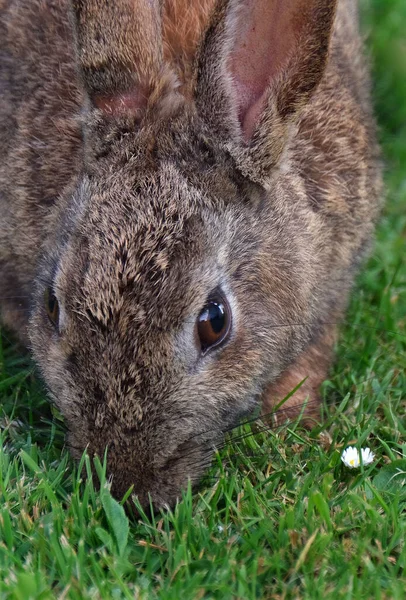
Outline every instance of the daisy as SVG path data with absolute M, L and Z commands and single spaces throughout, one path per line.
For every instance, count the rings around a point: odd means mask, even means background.
M 371 448 L 363 448 L 359 451 L 357 448 L 349 446 L 345 449 L 342 454 L 341 459 L 346 466 L 350 468 L 360 468 L 361 462 L 365 466 L 372 463 L 374 459 L 374 455 L 370 449 Z

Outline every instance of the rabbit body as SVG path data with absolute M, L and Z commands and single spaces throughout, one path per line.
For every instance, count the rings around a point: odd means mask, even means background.
M 158 3 L 145 1 L 106 3 L 99 0 L 12 0 L 0 2 L 0 309 L 3 323 L 28 341 L 55 403 L 66 418 L 72 455 L 79 456 L 85 447 L 101 456 L 108 445 L 108 466 L 115 494 L 122 495 L 132 484 L 141 502 L 148 503 L 148 492 L 157 507 L 172 503 L 189 480 L 197 483 L 224 433 L 261 405 L 264 414 L 303 380 L 307 379 L 285 406 L 293 412 L 308 398 L 308 415 L 317 412 L 317 390 L 329 368 L 337 323 L 344 312 L 355 273 L 369 247 L 380 204 L 381 172 L 354 3 L 348 0 L 288 0 L 284 3 L 250 0 L 197 3 L 176 35 L 183 2 L 168 3 L 163 15 Z M 226 298 L 232 324 L 224 342 L 206 352 L 199 351 L 195 320 L 212 294 Z

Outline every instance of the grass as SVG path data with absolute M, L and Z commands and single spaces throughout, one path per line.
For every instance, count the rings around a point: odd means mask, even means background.
M 308 434 L 294 423 L 269 433 L 258 427 L 253 434 L 234 439 L 216 459 L 202 492 L 193 496 L 189 489 L 173 513 L 129 522 L 121 506 L 111 498 L 105 482 L 103 463 L 97 465 L 102 491 L 95 491 L 91 477 L 84 484 L 80 477 L 82 466 L 91 475 L 90 463 L 86 455 L 78 467 L 72 462 L 64 445 L 63 424 L 46 402 L 44 390 L 33 374 L 31 365 L 4 338 L 0 350 L 0 427 L 0 598 L 19 600 L 58 598 L 160 598 L 164 599 L 227 598 L 403 599 L 406 593 L 406 428 L 405 407 L 406 385 L 406 151 L 406 70 L 405 53 L 406 3 L 402 0 L 369 0 L 364 7 L 364 21 L 374 68 L 374 94 L 387 170 L 388 200 L 378 232 L 375 252 L 359 279 L 339 344 L 337 360 L 329 381 L 324 384 L 324 425 Z M 340 453 L 350 443 L 372 447 L 377 461 L 360 471 L 350 471 L 341 464 Z

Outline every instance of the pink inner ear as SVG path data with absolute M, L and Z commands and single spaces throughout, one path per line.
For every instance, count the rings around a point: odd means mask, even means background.
M 129 115 L 137 117 L 142 115 L 146 108 L 148 100 L 147 96 L 143 90 L 135 89 L 127 92 L 118 93 L 114 95 L 97 95 L 93 97 L 93 102 L 95 106 L 108 116 L 112 116 L 112 117 Z
M 247 0 L 237 16 L 237 22 L 234 46 L 231 51 L 228 63 L 229 70 L 234 83 L 238 114 L 244 136 L 247 141 L 251 138 L 256 125 L 264 109 L 267 98 L 266 92 L 273 80 L 281 74 L 295 48 L 299 31 L 301 27 L 300 14 L 300 6 L 304 0 Z

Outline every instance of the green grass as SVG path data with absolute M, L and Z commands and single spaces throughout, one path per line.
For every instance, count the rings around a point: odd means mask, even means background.
M 406 594 L 406 427 L 405 408 L 406 386 L 406 149 L 406 3 L 402 0 L 371 0 L 365 3 L 364 21 L 374 68 L 374 94 L 387 170 L 388 200 L 378 232 L 375 252 L 360 277 L 342 333 L 336 364 L 329 380 L 324 385 L 324 426 L 309 433 L 295 425 L 264 433 L 258 425 L 253 435 L 232 441 L 217 459 L 201 492 L 193 496 L 189 491 L 173 513 L 129 522 L 121 506 L 112 499 L 105 482 L 103 465 L 97 465 L 102 491 L 94 490 L 91 477 L 83 484 L 79 475 L 82 467 L 91 475 L 90 462 L 85 456 L 80 467 L 73 464 L 64 445 L 63 424 L 47 403 L 41 384 L 33 377 L 31 365 L 4 339 L 0 351 L 0 428 L 0 598 L 19 600 L 57 598 L 160 598 L 164 599 L 227 598 L 404 599 Z M 372 447 L 377 460 L 362 471 L 348 471 L 340 461 L 341 450 L 350 443 Z

